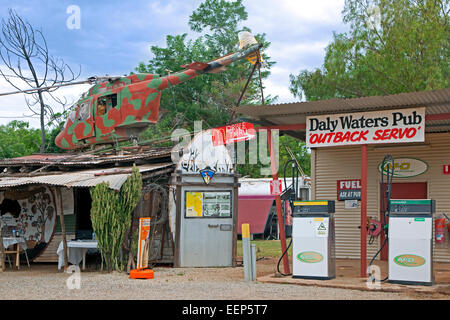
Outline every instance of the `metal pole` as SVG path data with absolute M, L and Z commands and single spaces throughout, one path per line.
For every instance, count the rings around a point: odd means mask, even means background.
M 256 281 L 256 246 L 255 244 L 251 244 L 250 247 L 251 265 L 251 279 L 252 281 Z
M 275 198 L 276 203 L 277 215 L 279 230 L 279 235 L 281 246 L 281 251 L 283 254 L 286 250 L 286 239 L 284 226 L 284 222 L 282 213 L 282 209 L 281 198 L 278 194 Z M 273 180 L 278 180 L 278 176 L 277 171 L 275 160 L 275 155 L 272 144 L 272 130 L 268 130 L 268 140 L 270 157 L 272 173 Z M 286 253 L 283 258 L 283 265 L 285 274 L 289 274 L 290 272 L 288 256 Z
M 367 221 L 367 162 L 367 145 L 362 145 L 361 152 L 361 260 L 360 264 L 361 264 L 360 276 L 365 278 L 367 275 L 367 231 L 366 227 Z
M 250 241 L 250 237 L 249 224 L 242 224 L 241 226 L 242 240 L 243 256 L 244 274 L 244 280 L 247 281 L 251 281 L 252 279 L 252 271 Z

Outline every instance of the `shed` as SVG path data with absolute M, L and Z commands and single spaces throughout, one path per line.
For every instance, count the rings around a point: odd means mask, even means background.
M 311 146 L 311 159 L 312 199 L 336 200 L 336 258 L 361 258 L 361 276 L 365 276 L 367 256 L 372 257 L 380 248 L 383 241 L 383 236 L 370 243 L 366 229 L 360 226 L 366 224 L 367 216 L 380 220 L 382 189 L 379 167 L 384 155 L 388 153 L 398 159 L 418 159 L 426 164 L 427 170 L 422 170 L 419 174 L 394 178 L 394 188 L 399 192 L 408 188 L 410 196 L 430 198 L 436 200 L 436 213 L 450 213 L 450 201 L 448 195 L 450 188 L 450 174 L 444 170 L 449 165 L 450 153 L 449 145 L 450 137 L 450 88 L 436 90 L 346 99 L 338 99 L 270 105 L 244 106 L 238 108 L 236 112 L 269 130 L 282 130 L 287 134 L 307 142 Z M 362 117 L 370 112 L 378 112 L 380 120 L 387 114 L 409 112 L 411 116 L 424 112 L 423 124 L 416 127 L 417 132 L 424 132 L 422 141 L 410 142 L 403 139 L 391 140 L 398 136 L 398 131 L 392 131 L 393 127 L 389 123 L 381 130 L 388 135 L 381 141 L 377 141 L 353 143 L 345 142 L 320 146 L 314 146 L 312 126 L 319 119 L 336 119 L 354 116 Z M 344 201 L 337 201 L 337 181 L 342 179 L 361 179 L 361 200 L 356 208 L 345 208 Z M 448 245 L 434 248 L 434 261 L 450 262 L 450 251 Z M 386 259 L 386 252 L 382 252 L 381 259 Z M 323 128 L 327 132 L 325 122 Z
M 58 262 L 56 251 L 63 237 L 59 216 L 61 209 L 64 214 L 64 221 L 66 236 L 68 240 L 87 234 L 92 235 L 92 227 L 90 219 L 90 211 L 91 201 L 89 188 L 106 181 L 111 189 L 119 190 L 132 171 L 133 163 L 137 166 L 143 177 L 143 192 L 139 203 L 133 213 L 133 231 L 137 228 L 138 218 L 146 216 L 159 217 L 168 217 L 167 205 L 157 207 L 156 204 L 168 200 L 168 179 L 174 168 L 169 148 L 141 149 L 127 149 L 117 152 L 96 154 L 87 152 L 70 154 L 36 154 L 24 157 L 0 160 L 0 207 L 2 216 L 11 209 L 11 203 L 17 205 L 18 211 L 14 212 L 15 222 L 22 231 L 28 248 L 27 252 L 30 259 L 36 262 Z M 165 223 L 153 225 L 151 248 L 149 258 L 150 262 L 173 263 L 173 243 L 167 219 Z

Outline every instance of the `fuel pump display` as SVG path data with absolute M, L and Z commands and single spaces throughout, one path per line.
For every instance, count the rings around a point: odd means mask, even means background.
M 389 222 L 389 270 L 388 281 L 393 283 L 423 285 L 432 285 L 434 280 L 432 260 L 433 256 L 433 214 L 435 210 L 435 200 L 425 199 L 407 200 L 393 199 L 389 203 L 390 207 Z
M 335 278 L 336 274 L 335 255 L 335 244 L 334 221 L 335 204 L 334 201 L 320 200 L 314 201 L 294 201 L 292 238 L 293 240 L 293 278 L 320 279 L 330 279 Z

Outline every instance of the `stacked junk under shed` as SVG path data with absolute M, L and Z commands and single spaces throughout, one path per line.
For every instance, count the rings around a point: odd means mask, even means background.
M 211 129 L 196 134 L 190 144 L 182 149 L 174 148 L 125 147 L 118 151 L 97 153 L 91 152 L 68 154 L 38 154 L 17 158 L 0 160 L 0 206 L 1 236 L 7 247 L 14 245 L 21 250 L 21 262 L 58 262 L 58 270 L 62 265 L 63 254 L 72 265 L 82 262 L 72 254 L 82 248 L 83 270 L 87 251 L 94 251 L 98 248 L 91 220 L 91 188 L 103 182 L 108 183 L 110 189 L 119 191 L 136 166 L 141 173 L 143 185 L 141 198 L 132 213 L 132 225 L 125 235 L 121 256 L 128 260 L 127 272 L 134 266 L 135 253 L 131 249 L 132 239 L 139 227 L 141 218 L 150 218 L 148 265 L 168 264 L 178 267 L 219 267 L 236 266 L 237 247 L 238 177 L 230 153 L 225 145 L 214 146 Z M 17 259 L 15 267 L 21 267 Z
M 106 181 L 111 189 L 119 190 L 132 171 L 134 163 L 142 175 L 143 186 L 141 199 L 132 214 L 132 228 L 126 235 L 123 248 L 127 255 L 130 251 L 131 236 L 138 227 L 140 217 L 150 217 L 152 222 L 149 256 L 149 263 L 173 263 L 174 255 L 174 245 L 169 223 L 169 182 L 175 166 L 171 160 L 171 148 L 147 149 L 140 147 L 136 148 L 123 149 L 119 152 L 96 154 L 89 153 L 69 154 L 38 154 L 17 158 L 0 160 L 0 214 L 2 221 L 1 235 L 4 237 L 20 230 L 20 235 L 24 240 L 20 257 L 22 262 L 58 262 L 57 250 L 64 237 L 68 240 L 77 239 L 92 239 L 93 231 L 90 217 L 91 197 L 89 188 Z

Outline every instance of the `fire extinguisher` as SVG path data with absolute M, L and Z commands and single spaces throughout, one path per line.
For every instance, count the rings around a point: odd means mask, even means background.
M 443 245 L 445 241 L 445 234 L 446 220 L 444 216 L 443 215 L 439 215 L 435 220 L 435 244 L 438 245 Z

